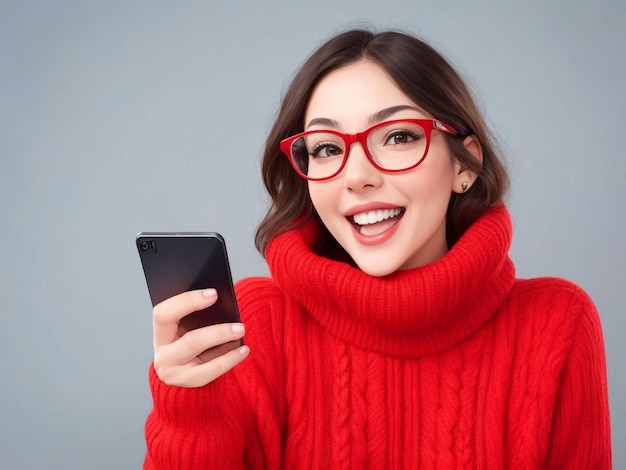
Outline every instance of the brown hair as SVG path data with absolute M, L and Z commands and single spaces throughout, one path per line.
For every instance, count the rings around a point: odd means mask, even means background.
M 482 117 L 467 86 L 459 75 L 441 55 L 426 43 L 410 35 L 394 31 L 376 33 L 365 30 L 352 30 L 340 34 L 329 40 L 311 55 L 294 77 L 284 97 L 277 117 L 267 139 L 262 164 L 263 180 L 271 198 L 271 206 L 257 229 L 255 241 L 257 248 L 262 254 L 273 237 L 303 223 L 312 216 L 316 219 L 318 227 L 318 252 L 343 252 L 316 214 L 309 196 L 307 182 L 296 174 L 279 148 L 280 140 L 303 131 L 305 112 L 312 92 L 321 79 L 332 71 L 359 60 L 367 59 L 381 66 L 410 99 L 435 118 L 445 122 L 459 131 L 459 136 L 444 134 L 451 153 L 461 166 L 475 173 L 478 177 L 468 192 L 452 196 L 448 208 L 446 225 L 448 246 L 452 246 L 464 232 L 485 210 L 501 201 L 508 186 L 507 174 L 495 151 L 495 146 Z M 482 165 L 463 145 L 463 137 L 474 135 L 482 147 L 483 159 Z

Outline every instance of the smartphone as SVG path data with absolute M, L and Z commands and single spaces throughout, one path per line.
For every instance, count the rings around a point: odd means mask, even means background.
M 215 288 L 218 293 L 218 301 L 213 305 L 200 311 L 194 312 L 182 318 L 179 323 L 179 335 L 196 328 L 222 323 L 241 322 L 233 285 L 231 272 L 224 239 L 220 234 L 213 232 L 183 232 L 177 233 L 155 232 L 141 232 L 136 237 L 136 244 L 143 269 L 152 305 L 154 306 L 173 296 L 189 290 Z M 208 350 L 201 354 L 202 360 L 208 360 L 243 345 L 243 340 L 236 340 Z

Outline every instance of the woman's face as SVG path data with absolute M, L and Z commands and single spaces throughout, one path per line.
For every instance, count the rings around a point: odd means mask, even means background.
M 415 169 L 393 174 L 380 171 L 371 164 L 359 143 L 352 144 L 345 168 L 339 175 L 330 180 L 307 183 L 313 204 L 325 226 L 363 271 L 373 276 L 384 276 L 397 270 L 419 267 L 439 259 L 447 252 L 446 231 L 446 212 L 452 191 L 461 192 L 461 183 L 466 180 L 470 186 L 475 177 L 462 169 L 452 157 L 441 133 L 433 129 L 429 151 L 424 161 Z M 432 118 L 409 99 L 377 64 L 364 59 L 336 70 L 322 79 L 314 90 L 305 114 L 305 130 L 332 129 L 347 133 L 361 132 L 377 122 L 375 116 L 392 107 L 404 106 L 383 119 Z

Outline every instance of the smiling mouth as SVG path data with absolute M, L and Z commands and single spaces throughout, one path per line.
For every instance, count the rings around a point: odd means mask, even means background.
M 376 236 L 386 231 L 398 222 L 405 212 L 405 208 L 396 208 L 392 209 L 380 209 L 356 214 L 348 218 L 353 224 L 361 235 L 368 236 Z

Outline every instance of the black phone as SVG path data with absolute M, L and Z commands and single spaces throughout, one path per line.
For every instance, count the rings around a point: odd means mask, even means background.
M 179 335 L 196 328 L 222 323 L 240 322 L 240 318 L 224 238 L 217 232 L 141 232 L 136 237 L 136 244 L 141 261 L 152 305 L 154 306 L 173 296 L 189 290 L 216 288 L 219 297 L 215 304 L 205 309 L 190 314 L 182 318 L 179 323 Z M 241 339 L 211 349 L 202 354 L 204 360 L 218 356 L 243 344 Z M 210 358 L 206 355 L 211 351 Z

